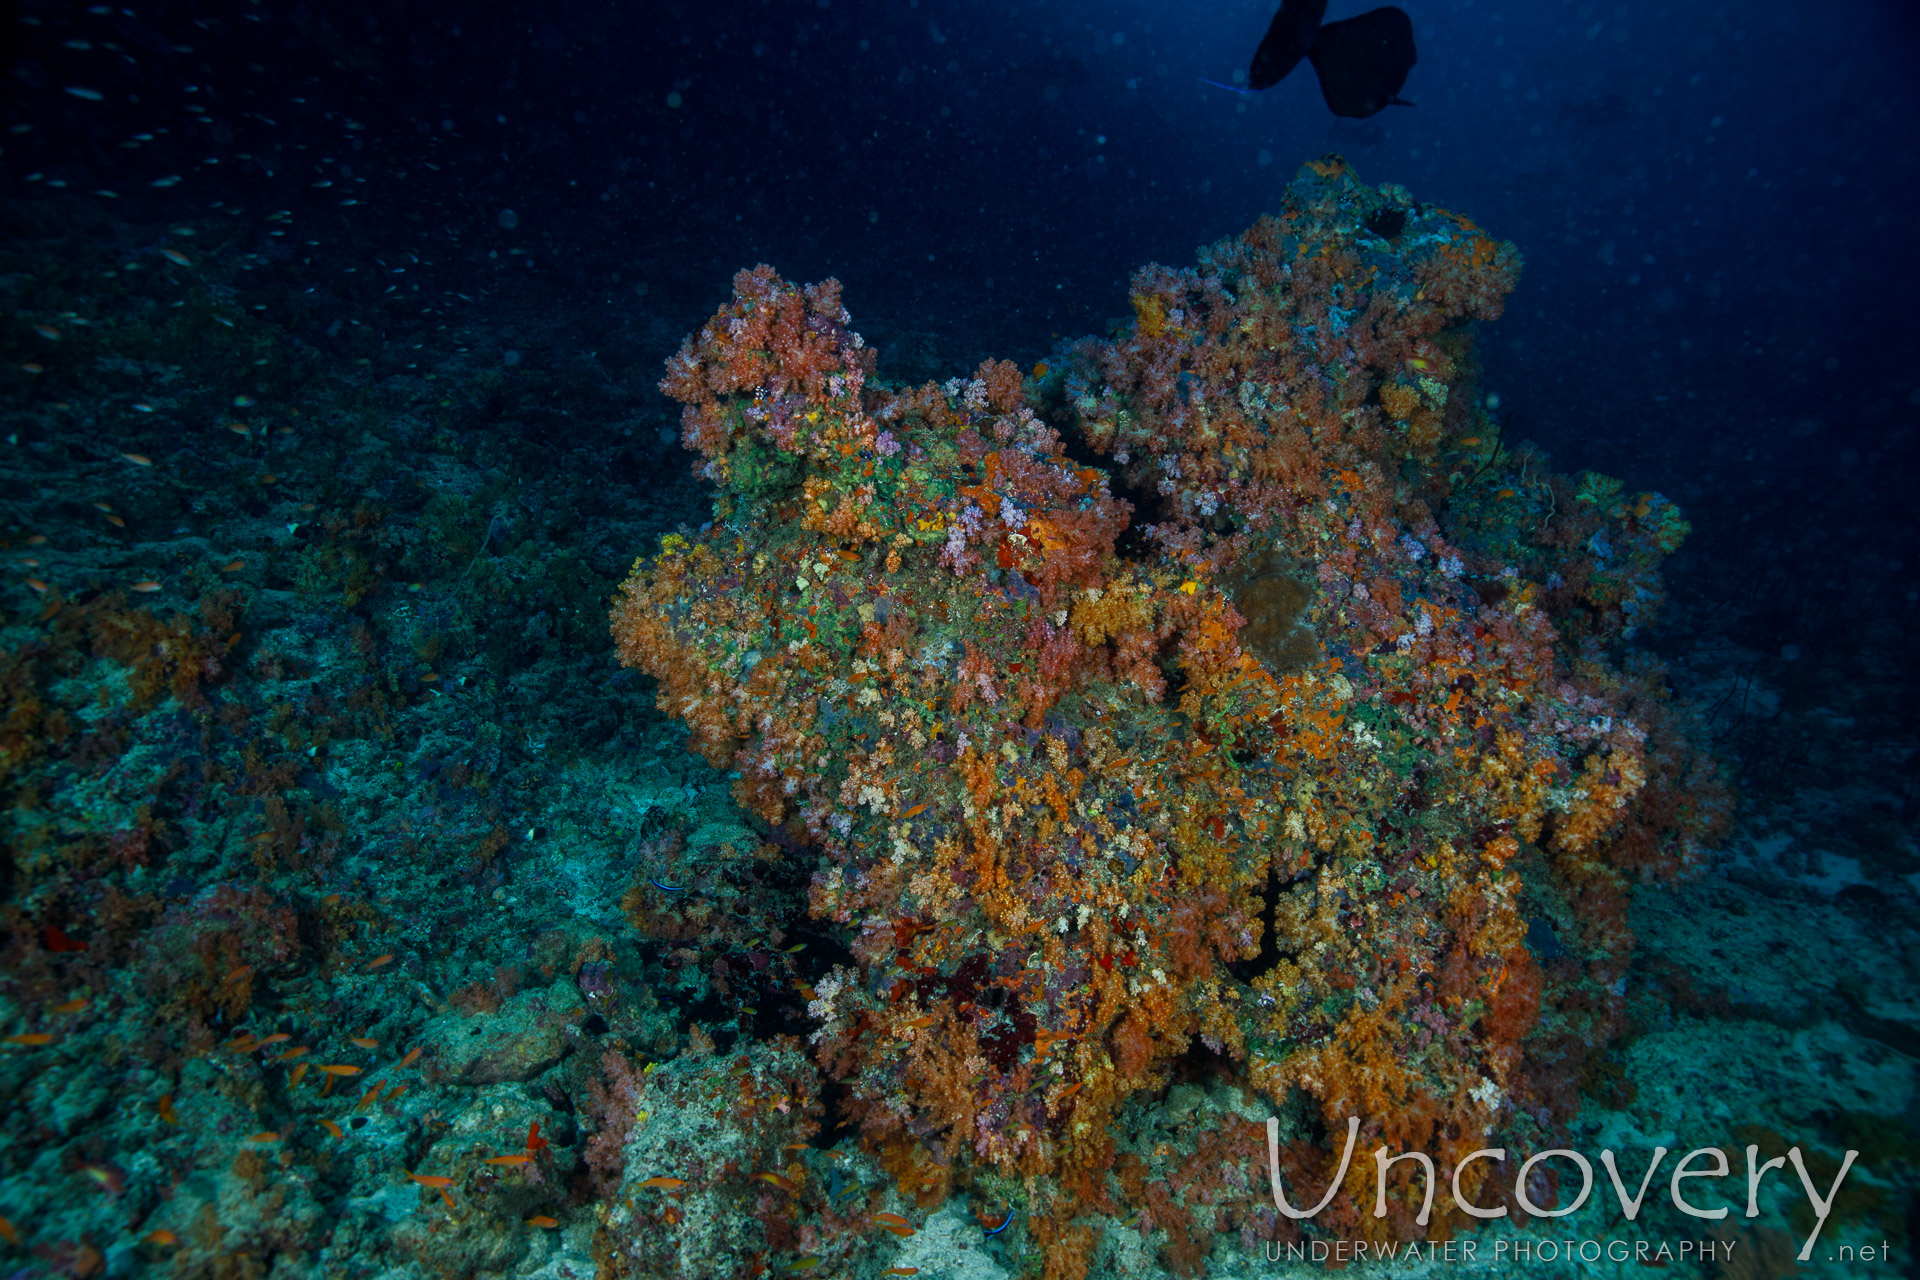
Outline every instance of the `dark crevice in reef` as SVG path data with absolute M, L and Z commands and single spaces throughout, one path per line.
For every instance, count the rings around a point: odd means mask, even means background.
M 1276 927 L 1277 908 L 1283 884 L 1277 867 L 1270 863 L 1262 890 L 1262 908 L 1260 918 L 1260 951 L 1253 959 L 1231 962 L 1226 966 L 1234 978 L 1243 983 L 1250 983 L 1269 972 L 1283 959 L 1294 959 L 1293 954 L 1281 951 L 1278 943 Z

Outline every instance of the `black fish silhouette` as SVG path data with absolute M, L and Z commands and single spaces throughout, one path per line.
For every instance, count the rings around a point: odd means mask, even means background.
M 1410 105 L 1397 96 L 1417 58 L 1410 17 L 1398 7 L 1384 6 L 1349 19 L 1322 24 L 1327 0 L 1284 0 L 1252 59 L 1248 80 L 1251 90 L 1263 90 L 1282 80 L 1304 57 L 1313 63 L 1326 103 L 1335 115 L 1361 118 L 1373 115 L 1389 104 Z

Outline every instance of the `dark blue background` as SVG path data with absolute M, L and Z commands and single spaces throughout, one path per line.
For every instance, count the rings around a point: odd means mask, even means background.
M 1519 244 L 1528 266 L 1505 319 L 1487 330 L 1488 383 L 1512 410 L 1511 434 L 1541 442 L 1564 469 L 1596 468 L 1680 498 L 1699 532 L 1675 565 L 1676 595 L 1695 628 L 1723 625 L 1701 611 L 1733 606 L 1744 644 L 1842 651 L 1868 630 L 1911 631 L 1920 331 L 1914 317 L 1918 31 L 1913 6 L 1888 0 L 1709 5 L 1409 0 L 1421 55 L 1403 93 L 1415 103 L 1360 122 L 1330 117 L 1306 68 L 1268 94 L 1246 97 L 1201 83 L 1242 70 L 1272 13 L 1263 0 L 1171 3 L 716 2 L 538 5 L 135 5 L 135 11 L 26 3 L 14 16 L 4 124 L 6 193 L 116 189 L 101 208 L 135 225 L 201 212 L 214 200 L 287 208 L 317 247 L 259 240 L 280 265 L 279 288 L 326 288 L 345 264 L 408 252 L 417 281 L 501 322 L 581 345 L 636 387 L 725 294 L 731 271 L 764 259 L 795 280 L 839 275 L 856 320 L 904 376 L 950 375 L 991 354 L 1027 361 L 1126 312 L 1126 276 L 1148 260 L 1187 264 L 1197 244 L 1236 232 L 1271 207 L 1300 161 L 1338 150 L 1371 182 L 1397 182 Z

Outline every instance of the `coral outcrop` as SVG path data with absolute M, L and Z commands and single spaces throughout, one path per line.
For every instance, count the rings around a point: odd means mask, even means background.
M 663 389 L 686 404 L 683 439 L 720 491 L 711 525 L 671 537 L 634 567 L 612 614 L 621 659 L 658 678 L 661 702 L 759 820 L 817 854 L 812 913 L 846 928 L 856 960 L 808 989 L 814 1056 L 839 1081 L 870 1153 L 925 1207 L 969 1189 L 1056 1275 L 1081 1272 L 1100 1215 L 1139 1217 L 1171 1266 L 1197 1269 L 1216 1231 L 1287 1238 L 1299 1228 L 1258 1205 L 1266 1152 L 1244 1119 L 1224 1128 L 1186 1172 L 1116 1155 L 1116 1122 L 1180 1077 L 1229 1080 L 1282 1117 L 1291 1166 L 1331 1172 L 1348 1115 L 1362 1118 L 1364 1144 L 1429 1152 L 1444 1179 L 1493 1132 L 1535 1139 L 1572 1113 L 1583 1073 L 1622 1022 L 1629 884 L 1687 871 L 1723 819 L 1727 797 L 1653 663 L 1626 646 L 1659 602 L 1658 563 L 1686 532 L 1672 503 L 1595 475 L 1567 480 L 1503 437 L 1477 386 L 1471 322 L 1496 318 L 1519 273 L 1519 254 L 1461 217 L 1361 181 L 1332 156 L 1301 170 L 1278 215 L 1202 252 L 1195 269 L 1145 268 L 1133 279 L 1131 323 L 1065 348 L 1030 377 L 1001 361 L 940 386 L 886 387 L 833 282 L 797 289 L 763 266 L 736 277 L 734 298 L 671 360 Z M 1348 1190 L 1313 1226 L 1354 1237 L 1422 1234 L 1406 1183 L 1374 1218 L 1371 1161 L 1355 1160 Z M 1463 1183 L 1485 1206 L 1504 1200 L 1482 1161 Z M 1223 1176 L 1255 1189 L 1231 1201 L 1207 1190 Z

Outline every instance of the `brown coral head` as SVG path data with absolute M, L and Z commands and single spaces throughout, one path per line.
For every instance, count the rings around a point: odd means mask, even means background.
M 1309 665 L 1321 657 L 1321 647 L 1308 623 L 1307 613 L 1316 591 L 1287 558 L 1273 551 L 1247 560 L 1226 584 L 1237 611 L 1247 620 L 1239 635 L 1239 643 L 1276 674 Z

